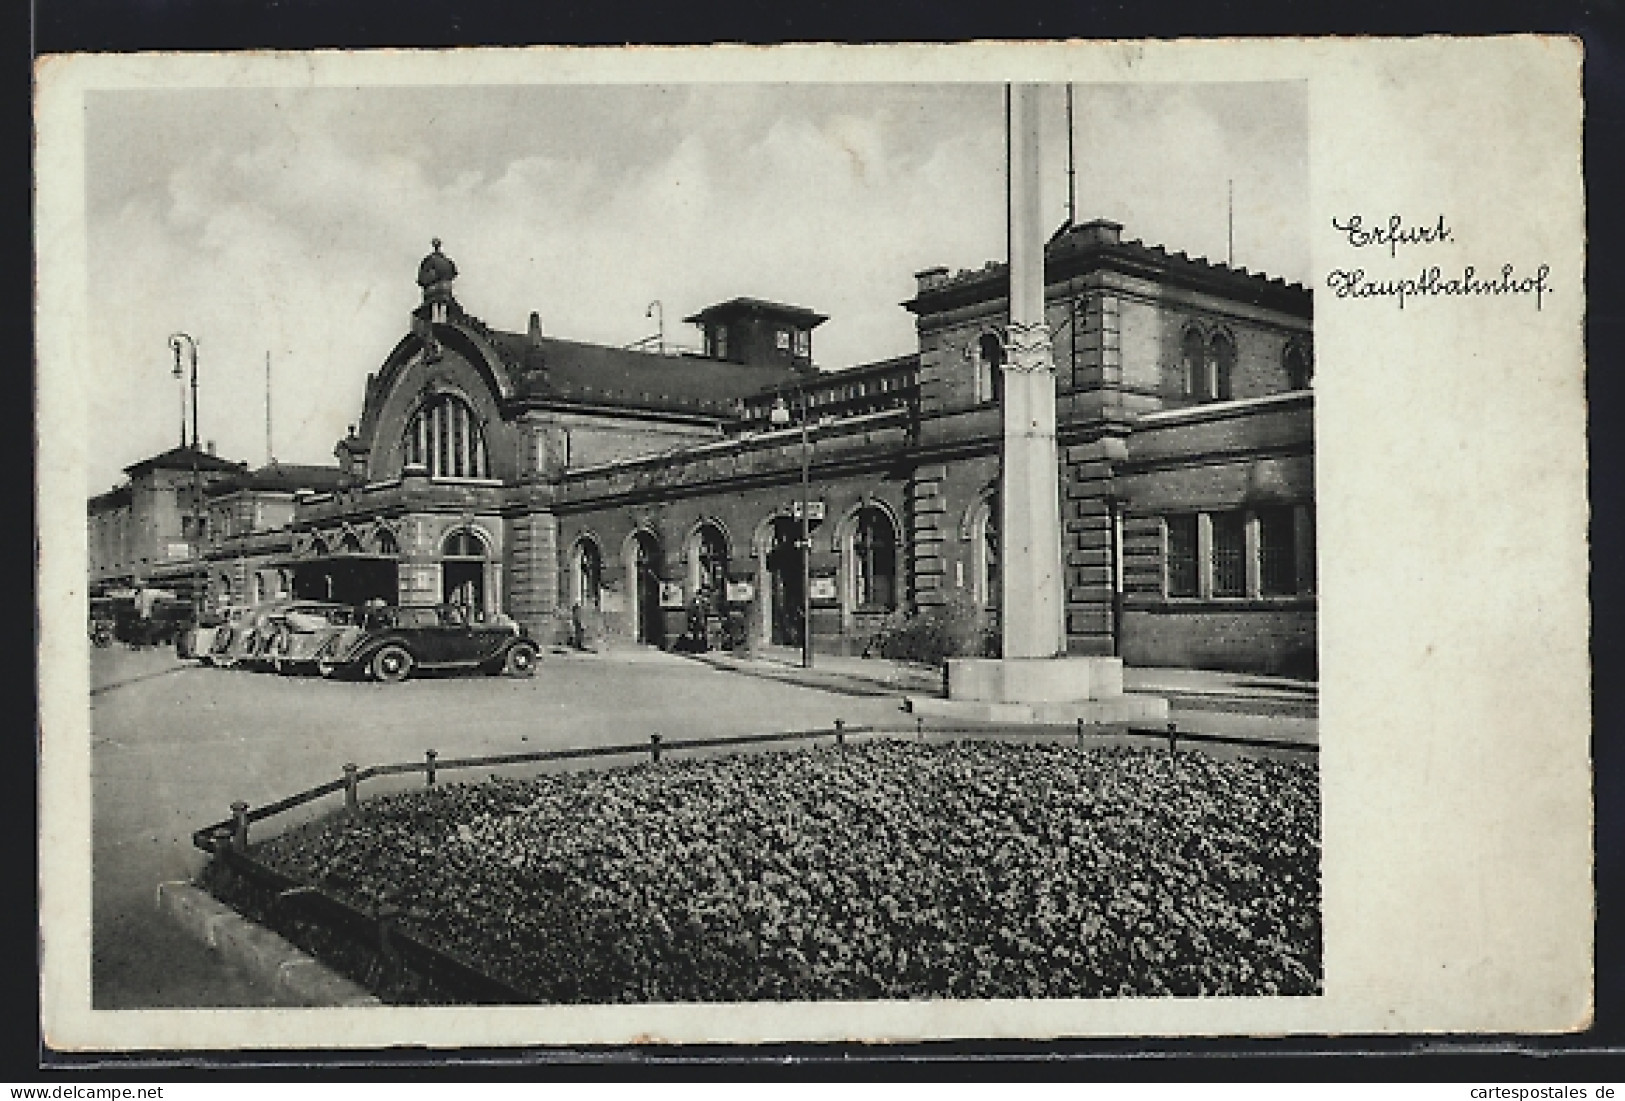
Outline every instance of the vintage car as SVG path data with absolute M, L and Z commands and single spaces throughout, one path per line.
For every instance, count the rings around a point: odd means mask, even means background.
M 144 588 L 117 595 L 103 605 L 103 614 L 112 614 L 112 637 L 135 649 L 170 645 L 184 632 L 190 630 L 195 621 L 195 611 L 191 602 L 168 590 Z
M 473 669 L 519 677 L 533 674 L 539 649 L 521 626 L 504 616 L 486 618 L 461 605 L 411 607 L 374 607 L 362 609 L 360 624 L 337 631 L 317 652 L 317 666 L 324 678 L 358 674 L 386 684 L 403 681 L 415 671 Z
M 99 648 L 110 647 L 115 639 L 115 632 L 118 620 L 117 609 L 117 598 L 110 596 L 92 597 L 89 602 L 89 638 L 93 645 Z
M 218 629 L 226 622 L 227 609 L 205 610 L 200 616 L 196 624 L 181 631 L 175 638 L 177 657 L 184 659 L 205 659 L 212 649 Z
M 295 603 L 268 617 L 268 640 L 263 648 L 273 669 L 280 673 L 295 673 L 316 670 L 317 654 L 324 644 L 347 628 L 355 626 L 358 620 L 358 610 L 347 605 L 323 602 L 305 601 Z
M 272 618 L 294 604 L 291 600 L 279 599 L 234 610 L 217 629 L 207 660 L 218 667 L 231 668 L 241 664 L 251 666 L 267 663 L 270 657 L 264 652 L 270 638 Z

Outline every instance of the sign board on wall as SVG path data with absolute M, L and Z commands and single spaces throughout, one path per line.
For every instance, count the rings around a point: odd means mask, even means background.
M 733 603 L 746 603 L 754 600 L 754 583 L 749 580 L 727 582 L 725 593 L 727 601 Z
M 810 596 L 813 601 L 826 602 L 835 602 L 837 598 L 837 592 L 836 579 L 832 576 L 815 576 L 810 579 Z
M 402 564 L 399 568 L 399 588 L 402 595 L 433 593 L 438 589 L 438 571 L 436 565 L 414 565 Z
M 809 521 L 821 522 L 825 519 L 826 509 L 825 502 L 821 500 L 807 501 L 807 513 Z M 802 502 L 798 500 L 792 502 L 790 512 L 791 518 L 800 519 L 802 511 Z
M 674 581 L 661 581 L 660 586 L 660 606 L 664 609 L 680 609 L 684 607 L 684 597 L 682 583 Z

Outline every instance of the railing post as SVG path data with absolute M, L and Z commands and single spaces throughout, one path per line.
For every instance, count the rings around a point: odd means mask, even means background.
M 1076 734 L 1077 744 L 1080 748 L 1084 744 L 1085 722 L 1084 718 L 1080 716 L 1076 721 Z
M 838 718 L 834 720 L 835 736 L 837 746 L 843 746 L 845 735 L 845 723 L 843 719 Z
M 353 763 L 345 763 L 343 767 L 343 780 L 345 787 L 345 797 L 346 809 L 351 812 L 357 812 L 359 808 L 357 791 L 358 783 L 357 772 L 359 767 Z
M 915 716 L 917 740 L 923 740 L 924 736 L 924 717 L 920 715 Z
M 245 851 L 248 844 L 249 821 L 247 816 L 248 804 L 240 800 L 232 803 L 231 807 L 234 823 L 231 841 L 232 848 L 239 852 Z
M 651 747 L 650 745 L 651 764 L 659 764 L 661 757 L 661 748 L 662 736 L 658 733 L 652 733 L 650 737 Z
M 1168 747 L 1170 752 L 1175 752 L 1177 749 L 1176 738 L 1177 740 L 1177 724 L 1170 721 L 1167 725 L 1167 731 Z
M 395 924 L 400 912 L 397 907 L 387 903 L 377 906 L 376 917 L 380 952 L 386 960 L 393 964 L 399 963 L 399 955 L 392 938 Z
M 436 782 L 436 774 L 437 752 L 435 749 L 429 749 L 425 751 L 426 763 L 426 786 L 434 786 Z

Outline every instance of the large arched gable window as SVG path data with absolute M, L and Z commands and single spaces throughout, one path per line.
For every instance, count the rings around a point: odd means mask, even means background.
M 856 609 L 893 611 L 897 603 L 897 536 L 895 527 L 886 512 L 874 506 L 865 506 L 857 514 L 851 537 L 853 599 Z
M 490 475 L 485 443 L 479 421 L 466 401 L 452 394 L 440 394 L 429 399 L 412 418 L 407 427 L 403 442 L 403 463 L 408 466 L 422 466 L 435 478 L 485 478 Z

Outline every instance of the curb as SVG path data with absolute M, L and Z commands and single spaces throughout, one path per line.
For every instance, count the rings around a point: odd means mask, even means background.
M 884 680 L 831 670 L 810 671 L 770 661 L 716 659 L 706 654 L 686 654 L 682 656 L 713 669 L 800 687 L 854 696 L 877 698 L 896 697 L 928 691 L 935 686 L 898 680 Z
M 158 884 L 157 905 L 162 912 L 234 966 L 302 1004 L 317 1007 L 381 1006 L 380 999 L 349 979 L 340 976 L 275 933 L 252 922 L 187 881 L 169 881 Z

